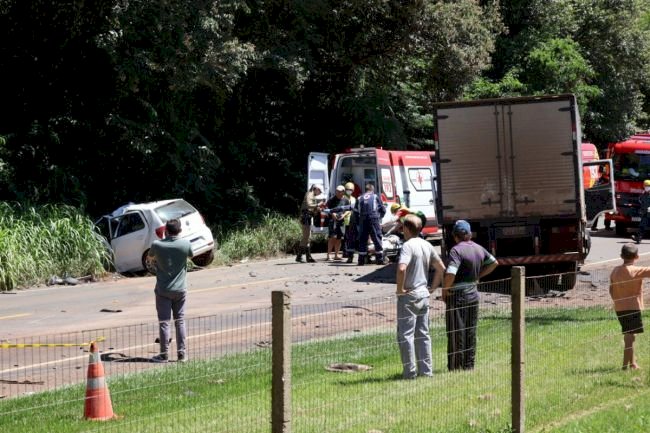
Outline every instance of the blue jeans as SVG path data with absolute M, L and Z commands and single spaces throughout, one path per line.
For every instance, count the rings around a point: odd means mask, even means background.
M 398 296 L 397 303 L 397 339 L 400 350 L 401 358 L 403 366 L 403 377 L 407 379 L 415 378 L 417 375 L 424 376 L 432 376 L 432 366 L 431 343 L 429 333 L 429 297 L 415 298 L 409 295 Z
M 186 331 L 184 319 L 184 312 L 186 296 L 186 292 L 169 292 L 161 294 L 156 293 L 156 308 L 158 317 L 159 325 L 160 353 L 167 353 L 170 339 L 170 328 L 169 323 L 173 314 L 175 324 L 177 345 L 177 353 L 185 355 L 186 349 L 185 345 L 186 339 Z

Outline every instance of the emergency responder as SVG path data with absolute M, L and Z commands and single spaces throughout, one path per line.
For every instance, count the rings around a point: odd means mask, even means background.
M 301 215 L 300 220 L 302 231 L 302 236 L 297 256 L 296 257 L 296 262 L 303 262 L 302 255 L 305 254 L 307 262 L 315 262 L 310 253 L 310 242 L 312 218 L 318 214 L 320 209 L 320 205 L 323 200 L 318 197 L 322 194 L 323 188 L 321 184 L 314 184 L 305 195 L 301 208 Z
M 643 237 L 646 230 L 650 224 L 649 216 L 650 200 L 650 180 L 645 180 L 643 184 L 644 188 L 644 192 L 639 196 L 639 211 L 640 221 L 638 229 L 637 234 L 632 236 L 632 237 L 637 244 L 641 243 Z
M 347 259 L 347 263 L 353 263 L 354 253 L 356 249 L 356 244 L 358 236 L 357 223 L 354 213 L 350 210 L 345 212 L 343 220 L 344 222 L 344 249 Z M 355 183 L 349 182 L 345 184 L 345 194 L 349 201 L 352 208 L 355 208 L 357 199 L 353 195 L 355 187 Z
M 383 253 L 382 242 L 381 221 L 386 211 L 385 207 L 380 198 L 374 191 L 374 187 L 371 182 L 365 185 L 365 193 L 357 199 L 357 209 L 359 221 L 359 252 L 358 265 L 363 266 L 366 261 L 368 246 L 368 238 L 371 238 L 375 248 L 376 264 L 383 264 Z

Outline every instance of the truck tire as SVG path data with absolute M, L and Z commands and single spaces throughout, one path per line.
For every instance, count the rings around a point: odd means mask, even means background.
M 558 285 L 558 290 L 563 291 L 567 291 L 573 289 L 575 286 L 577 278 L 577 263 L 572 263 L 567 265 L 563 266 L 564 269 L 562 274 L 560 275 Z
M 591 248 L 592 244 L 590 232 L 585 230 L 585 234 L 583 242 L 583 252 L 585 258 L 589 255 Z
M 622 237 L 627 237 L 627 231 L 628 227 L 626 224 L 622 223 L 616 222 L 615 228 L 615 232 L 617 236 Z

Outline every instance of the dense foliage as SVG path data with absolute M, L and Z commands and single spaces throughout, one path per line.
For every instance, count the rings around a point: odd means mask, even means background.
M 260 220 L 269 209 L 294 214 L 304 192 L 306 160 L 308 151 L 334 151 L 361 145 L 394 148 L 429 148 L 432 144 L 431 103 L 450 99 L 569 92 L 579 95 L 586 138 L 602 146 L 648 124 L 645 95 L 650 91 L 648 68 L 649 0 L 513 0 L 509 1 L 445 0 L 112 0 L 93 2 L 0 0 L 0 69 L 2 73 L 0 117 L 0 199 L 39 204 L 60 202 L 80 207 L 93 216 L 110 211 L 127 202 L 183 196 L 198 207 L 211 225 L 236 226 L 236 222 Z
M 52 276 L 65 277 L 80 277 L 85 276 L 94 277 L 104 274 L 106 265 L 110 264 L 111 257 L 102 242 L 91 221 L 77 209 L 69 206 L 59 206 L 46 205 L 39 207 L 24 207 L 18 204 L 0 203 L 0 291 L 11 290 L 48 281 Z

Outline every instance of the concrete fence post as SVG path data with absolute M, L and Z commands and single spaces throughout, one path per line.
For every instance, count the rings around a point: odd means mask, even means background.
M 511 361 L 511 393 L 512 415 L 512 431 L 515 433 L 524 433 L 525 429 L 525 329 L 525 268 L 521 266 L 512 267 L 511 276 L 512 324 Z
M 282 291 L 272 291 L 272 412 L 271 417 L 272 433 L 291 433 L 291 297 L 290 292 Z

